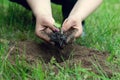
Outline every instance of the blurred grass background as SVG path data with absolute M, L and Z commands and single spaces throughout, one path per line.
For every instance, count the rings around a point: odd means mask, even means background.
M 69 69 L 61 71 L 56 77 L 51 70 L 49 73 L 45 73 L 43 72 L 39 73 L 40 69 L 41 70 L 40 66 L 38 66 L 34 68 L 32 68 L 32 74 L 27 74 L 26 70 L 29 70 L 29 66 L 26 65 L 26 63 L 22 64 L 18 64 L 17 67 L 11 65 L 7 60 L 3 61 L 2 59 L 6 56 L 5 53 L 7 53 L 8 47 L 8 41 L 17 41 L 30 40 L 40 42 L 40 38 L 39 40 L 34 34 L 34 28 L 35 26 L 33 21 L 32 23 L 32 15 L 31 11 L 27 10 L 21 6 L 14 3 L 11 3 L 7 0 L 0 0 L 0 66 L 1 64 L 0 71 L 0 79 L 3 80 L 12 80 L 11 73 L 15 73 L 13 74 L 18 76 L 15 77 L 15 80 L 28 80 L 28 77 L 32 77 L 30 78 L 37 80 L 42 80 L 41 76 L 39 79 L 39 75 L 41 75 L 46 76 L 47 74 L 46 80 L 70 80 L 70 74 L 71 76 L 72 72 L 76 73 L 76 79 L 72 78 L 71 79 L 74 80 L 83 80 L 86 75 L 90 75 L 90 73 L 86 71 L 85 71 L 83 75 L 77 75 L 77 71 L 82 71 L 80 67 L 78 66 L 74 69 Z M 84 37 L 80 37 L 76 42 L 81 45 L 98 50 L 110 52 L 110 56 L 108 59 L 110 62 L 118 65 L 119 68 L 120 64 L 120 0 L 104 0 L 101 6 L 91 15 L 84 21 L 86 21 L 85 26 L 85 35 Z M 61 6 L 59 5 L 52 4 L 52 9 L 53 15 L 57 23 L 61 24 L 62 22 L 62 17 Z M 93 80 L 98 80 L 100 79 L 105 80 L 109 80 L 109 78 L 107 77 L 100 76 L 91 74 L 91 75 L 93 78 Z M 112 77 L 111 80 L 120 80 L 120 74 L 115 72 L 117 75 Z M 114 57 L 115 56 L 118 58 L 114 59 Z M 37 78 L 34 77 L 36 76 Z M 22 78 L 21 76 L 22 74 Z

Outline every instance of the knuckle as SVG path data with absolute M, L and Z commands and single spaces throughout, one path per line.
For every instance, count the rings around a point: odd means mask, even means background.
M 77 19 L 76 19 L 72 17 L 70 18 L 69 19 L 71 24 L 76 24 L 77 23 Z
M 44 25 L 48 25 L 49 23 L 49 21 L 45 20 L 44 19 L 41 23 Z
M 72 24 L 76 24 L 78 22 L 74 19 L 71 20 Z

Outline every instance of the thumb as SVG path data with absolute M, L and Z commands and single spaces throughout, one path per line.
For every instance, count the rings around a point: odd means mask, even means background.
M 66 31 L 67 31 L 72 27 L 75 25 L 74 21 L 69 19 L 66 19 L 63 24 L 61 29 L 65 32 Z
M 59 31 L 59 29 L 54 26 L 55 21 L 53 20 L 55 19 L 51 19 L 48 23 L 47 21 L 46 27 L 47 26 L 53 31 Z

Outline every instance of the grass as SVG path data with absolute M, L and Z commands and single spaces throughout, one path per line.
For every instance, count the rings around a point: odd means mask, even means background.
M 52 65 L 53 63 L 57 64 L 53 59 L 50 64 L 50 69 L 45 70 L 44 72 L 41 68 L 41 62 L 38 62 L 38 64 L 33 66 L 28 65 L 24 60 L 24 58 L 21 62 L 16 60 L 17 65 L 13 65 L 7 60 L 9 53 L 8 46 L 8 42 L 11 41 L 15 41 L 30 40 L 40 42 L 40 41 L 34 34 L 34 23 L 30 20 L 32 20 L 32 13 L 29 11 L 18 5 L 13 3 L 9 3 L 8 0 L 0 0 L 0 80 L 30 80 L 28 79 L 35 80 L 120 80 L 120 73 L 114 72 L 114 76 L 110 79 L 100 71 L 102 75 L 101 76 L 88 71 L 80 66 L 81 65 L 77 66 L 75 64 L 74 68 L 60 68 L 59 71 L 58 75 L 55 75 L 55 74 L 52 70 L 54 66 Z M 108 59 L 112 65 L 113 64 L 118 66 L 116 67 L 120 67 L 120 22 L 119 24 L 120 18 L 120 14 L 119 16 L 120 10 L 120 4 L 119 6 L 120 0 L 112 0 L 106 1 L 104 0 L 103 4 L 90 16 L 86 19 L 85 30 L 86 35 L 83 37 L 78 39 L 76 42 L 81 45 L 87 46 L 87 47 L 102 51 L 106 51 L 110 52 L 110 56 Z M 62 23 L 61 7 L 54 4 L 52 4 L 53 11 L 53 15 L 57 23 Z M 117 56 L 116 60 L 113 56 Z M 89 79 L 89 76 L 91 76 L 91 79 Z

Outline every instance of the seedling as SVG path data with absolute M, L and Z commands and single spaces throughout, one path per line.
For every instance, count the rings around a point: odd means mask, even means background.
M 60 24 L 56 22 L 54 24 L 55 27 L 60 28 L 61 28 L 61 24 Z
M 55 31 L 51 33 L 49 36 L 51 40 L 51 42 L 54 42 L 56 47 L 57 46 L 58 48 L 63 49 L 63 48 L 67 43 L 72 43 L 74 41 L 74 36 L 76 33 L 77 32 L 77 29 L 72 28 L 68 30 L 67 32 L 64 32 L 60 29 L 60 31 Z M 56 27 L 56 24 L 55 24 Z M 59 25 L 60 25 L 60 24 Z M 60 28 L 60 27 L 59 27 Z

